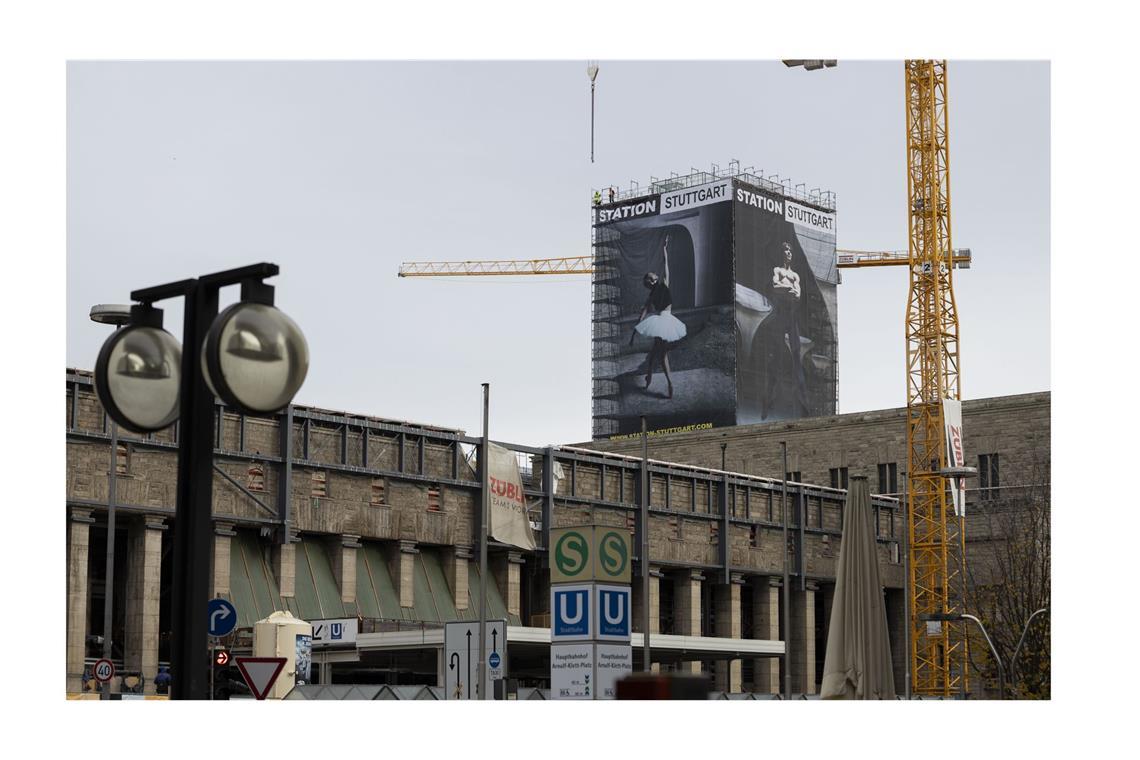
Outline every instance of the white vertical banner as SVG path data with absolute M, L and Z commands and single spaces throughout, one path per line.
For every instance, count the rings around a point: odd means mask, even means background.
M 943 411 L 947 458 L 947 466 L 956 468 L 965 466 L 965 461 L 962 436 L 961 402 L 953 399 L 943 399 Z M 966 486 L 964 477 L 955 477 L 950 480 L 955 515 L 964 518 L 966 505 Z
M 490 485 L 489 504 L 489 534 L 495 540 L 521 548 L 531 550 L 536 549 L 536 542 L 527 515 L 522 482 L 515 453 L 491 442 L 489 457 L 490 462 L 489 481 Z

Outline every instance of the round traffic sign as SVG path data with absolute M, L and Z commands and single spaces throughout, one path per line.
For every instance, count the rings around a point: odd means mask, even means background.
M 230 660 L 230 655 L 228 651 L 224 649 L 215 651 L 215 664 L 219 666 L 224 666 L 228 664 Z
M 215 637 L 222 637 L 228 635 L 236 628 L 238 620 L 237 611 L 233 604 L 221 597 L 210 600 L 208 607 L 208 635 Z
M 101 683 L 105 683 L 109 681 L 113 678 L 115 671 L 113 663 L 108 659 L 100 659 L 94 663 L 93 670 L 93 674 L 96 680 Z
M 501 663 L 501 658 L 498 652 L 492 652 L 489 657 L 488 662 L 491 668 L 497 669 Z

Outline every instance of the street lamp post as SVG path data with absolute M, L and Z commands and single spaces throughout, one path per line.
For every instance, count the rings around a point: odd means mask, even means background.
M 934 613 L 923 615 L 922 619 L 929 621 L 942 621 L 951 622 L 965 619 L 970 620 L 978 625 L 997 663 L 999 672 L 999 700 L 1004 700 L 1005 676 L 1004 666 L 1000 657 L 981 620 L 973 615 L 965 613 Z
M 111 422 L 108 491 L 108 503 L 104 608 L 103 635 L 103 657 L 108 660 L 112 660 L 113 602 L 116 523 L 118 425 L 112 417 Z M 91 320 L 98 323 L 114 325 L 116 332 L 124 325 L 130 322 L 130 306 L 119 304 L 100 304 L 92 307 L 89 315 Z M 109 700 L 111 696 L 111 681 L 106 681 L 101 685 L 101 699 Z
M 1043 608 L 1037 610 L 1030 615 L 1026 622 L 1021 635 L 1011 658 L 1010 667 L 1010 679 L 1012 687 L 1016 681 L 1017 676 L 1016 669 L 1016 663 L 1018 656 L 1032 620 L 1039 615 L 1048 612 L 1049 608 Z
M 643 648 L 642 659 L 644 672 L 651 672 L 650 604 L 649 597 L 650 593 L 649 526 L 648 450 L 646 417 L 642 415 L 640 419 L 641 431 L 642 460 L 640 470 L 639 495 L 639 505 L 641 533 L 638 551 L 641 561 L 642 630 L 643 634 Z
M 278 265 L 263 263 L 132 291 L 131 324 L 104 343 L 95 368 L 96 391 L 105 409 L 120 424 L 139 433 L 160 430 L 178 420 L 178 481 L 173 539 L 171 699 L 206 699 L 209 695 L 208 621 L 207 614 L 211 586 L 214 395 L 246 414 L 269 414 L 287 406 L 303 381 L 308 369 L 308 347 L 294 322 L 273 307 L 273 288 L 263 281 L 279 273 Z M 183 347 L 162 328 L 162 312 L 152 304 L 178 296 L 184 299 Z M 219 314 L 219 292 L 222 287 L 241 284 L 241 301 Z
M 787 481 L 788 468 L 787 463 L 787 445 L 785 441 L 781 441 L 783 471 L 781 508 L 782 512 L 783 538 L 783 601 L 784 653 L 783 659 L 784 671 L 784 700 L 791 700 L 790 650 L 790 599 L 788 541 Z

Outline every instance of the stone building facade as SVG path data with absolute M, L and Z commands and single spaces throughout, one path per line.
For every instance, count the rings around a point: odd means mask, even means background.
M 357 617 L 363 631 L 434 625 L 479 616 L 477 519 L 480 485 L 470 457 L 479 440 L 458 430 L 294 406 L 269 418 L 240 415 L 217 405 L 212 566 L 214 593 L 235 602 L 243 629 L 280 608 L 308 620 Z M 647 472 L 650 484 L 650 592 L 647 600 L 634 583 L 634 631 L 641 629 L 641 610 L 648 603 L 651 633 L 715 639 L 787 641 L 794 692 L 815 693 L 821 674 L 845 492 L 828 484 L 828 468 L 841 461 L 855 475 L 858 467 L 900 459 L 901 410 L 796 422 L 759 433 L 739 428 L 680 439 L 653 438 Z M 515 446 L 540 547 L 535 552 L 489 543 L 487 608 L 513 627 L 549 627 L 549 573 L 545 549 L 549 527 L 594 524 L 623 527 L 638 537 L 642 459 L 603 449 L 633 449 L 637 441 L 540 448 Z M 171 561 L 178 425 L 145 437 L 121 432 L 115 459 L 117 521 L 112 624 L 113 658 L 121 671 L 139 676 L 145 692 L 154 692 L 154 673 L 169 658 Z M 86 371 L 67 372 L 67 691 L 81 692 L 103 631 L 111 430 Z M 655 652 L 654 668 L 707 671 L 719 690 L 777 692 L 781 687 L 780 658 Z M 876 495 L 873 504 L 898 684 L 903 673 L 901 519 L 897 499 Z M 963 405 L 968 443 L 999 435 L 1030 418 L 1026 434 L 1048 441 L 1048 393 L 1018 402 L 999 398 Z M 363 658 L 330 671 L 338 682 L 435 682 L 434 659 L 401 664 Z M 783 530 L 778 458 L 768 448 L 774 436 L 783 436 L 803 473 L 788 490 L 790 589 L 783 589 Z M 519 658 L 511 663 L 528 685 L 542 686 L 544 664 Z M 1021 446 L 1002 450 L 1001 468 L 1018 460 Z M 720 443 L 727 441 L 728 470 L 720 470 Z M 791 619 L 782 620 L 782 594 L 791 602 Z M 840 460 L 836 443 L 845 437 L 852 441 Z

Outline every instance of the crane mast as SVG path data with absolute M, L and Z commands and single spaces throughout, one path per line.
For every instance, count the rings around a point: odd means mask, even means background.
M 968 649 L 963 620 L 926 624 L 925 615 L 964 612 L 964 518 L 954 513 L 946 479 L 939 471 L 947 466 L 943 400 L 960 400 L 959 363 L 959 326 L 953 290 L 946 61 L 910 60 L 905 62 L 909 251 L 909 295 L 906 314 L 909 571 L 911 660 L 914 691 L 919 694 L 949 696 L 967 688 Z

